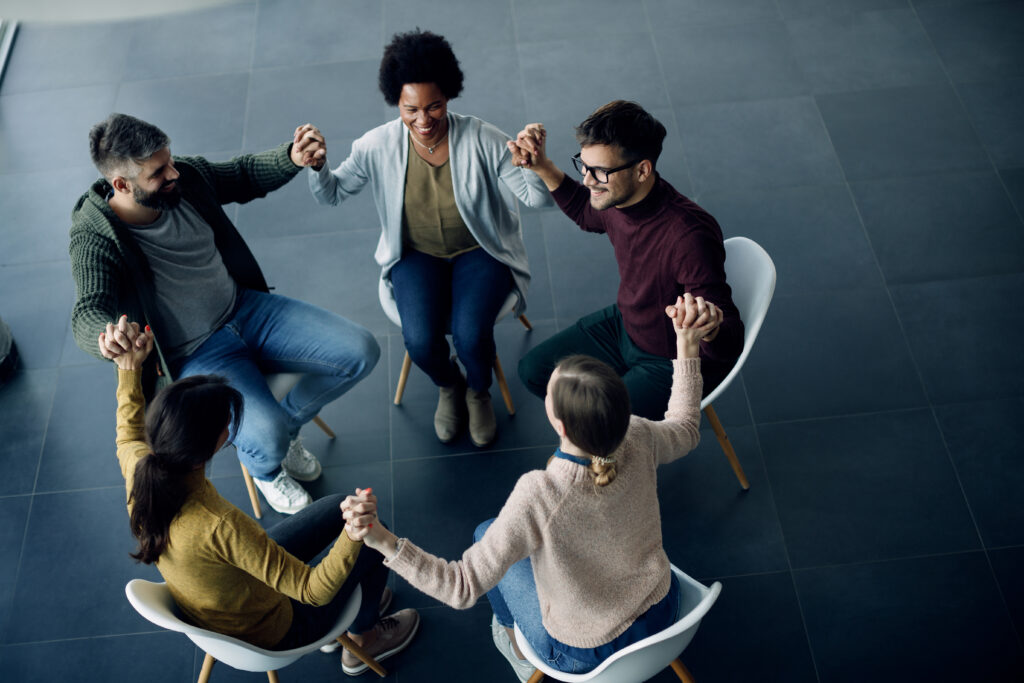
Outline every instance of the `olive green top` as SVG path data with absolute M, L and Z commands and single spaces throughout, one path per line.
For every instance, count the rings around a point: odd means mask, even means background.
M 412 249 L 440 258 L 450 258 L 480 246 L 467 227 L 456 205 L 449 160 L 436 167 L 429 164 L 410 148 L 406 170 L 403 221 L 403 248 Z
M 316 606 L 329 604 L 351 572 L 363 543 L 352 541 L 344 530 L 325 557 L 312 568 L 274 542 L 257 522 L 221 497 L 201 469 L 186 475 L 187 498 L 169 527 L 169 544 L 155 563 L 179 608 L 190 622 L 209 630 L 235 637 L 263 648 L 272 648 L 285 636 L 294 616 L 290 599 Z M 150 453 L 144 434 L 144 401 L 140 382 L 141 372 L 118 370 L 117 455 L 127 487 L 129 513 L 132 508 L 131 494 L 136 465 Z

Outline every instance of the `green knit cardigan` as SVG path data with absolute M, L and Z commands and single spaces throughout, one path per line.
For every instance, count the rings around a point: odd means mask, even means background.
M 153 323 L 156 301 L 152 274 L 146 258 L 130 234 L 127 224 L 119 219 L 105 200 L 112 190 L 107 180 L 100 178 L 80 198 L 73 209 L 69 251 L 77 295 L 71 318 L 73 333 L 79 348 L 102 360 L 97 340 L 107 322 L 114 322 L 122 313 L 141 325 Z M 260 291 L 268 291 L 267 283 L 252 253 L 221 206 L 233 202 L 244 203 L 265 195 L 290 181 L 301 169 L 290 160 L 290 142 L 263 153 L 242 155 L 226 162 L 211 162 L 201 157 L 174 157 L 183 199 L 190 203 L 213 230 L 215 243 L 229 273 L 240 286 Z M 158 341 L 154 352 L 147 361 L 142 377 L 147 397 L 173 379 Z

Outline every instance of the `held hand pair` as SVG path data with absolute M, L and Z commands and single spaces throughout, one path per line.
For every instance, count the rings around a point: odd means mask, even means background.
M 141 368 L 142 364 L 153 348 L 153 332 L 147 324 L 142 330 L 137 322 L 129 322 L 127 315 L 122 315 L 116 323 L 107 323 L 105 331 L 100 334 L 98 338 L 99 349 L 102 356 L 115 362 L 121 370 L 136 370 Z
M 666 307 L 666 315 L 672 320 L 674 329 L 680 340 L 689 343 L 695 343 L 712 335 L 721 323 L 723 316 L 722 310 L 710 302 L 706 302 L 702 297 L 693 297 L 690 293 L 686 293 L 683 297 L 677 297 L 676 304 Z
M 361 489 L 357 488 L 354 495 L 347 496 L 341 503 L 342 518 L 346 521 L 345 530 L 350 539 L 354 541 L 364 540 L 377 520 L 377 499 L 372 492 L 372 488 Z

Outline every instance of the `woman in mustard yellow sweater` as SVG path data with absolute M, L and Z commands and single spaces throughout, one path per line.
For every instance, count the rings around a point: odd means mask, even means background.
M 117 454 L 126 482 L 131 528 L 140 545 L 133 558 L 158 567 L 182 613 L 196 625 L 270 649 L 290 649 L 318 640 L 333 624 L 357 584 L 362 587 L 362 604 L 348 635 L 379 661 L 405 648 L 420 624 L 417 612 L 409 609 L 378 619 L 388 573 L 378 552 L 361 546 L 366 532 L 347 524 L 340 509 L 343 496 L 327 496 L 267 531 L 220 495 L 205 475 L 205 465 L 237 429 L 243 413 L 243 397 L 221 377 L 195 375 L 169 385 L 155 397 L 146 414 L 141 384 L 141 366 L 154 345 L 150 327 L 143 330 L 123 317 L 100 335 L 100 350 L 118 365 Z M 367 667 L 347 651 L 342 654 L 342 670 L 354 676 Z M 116 337 L 124 351 L 114 357 L 106 350 L 105 337 Z M 363 505 L 353 517 L 374 512 Z M 316 566 L 306 564 L 327 551 Z

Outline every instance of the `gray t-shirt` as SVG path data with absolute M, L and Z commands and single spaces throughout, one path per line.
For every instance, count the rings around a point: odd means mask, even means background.
M 160 327 L 154 331 L 168 360 L 175 360 L 188 356 L 227 321 L 234 307 L 237 285 L 228 272 L 215 245 L 213 231 L 194 208 L 183 199 L 174 209 L 164 210 L 157 221 L 147 226 L 129 226 L 131 233 L 147 258 L 153 274 Z

